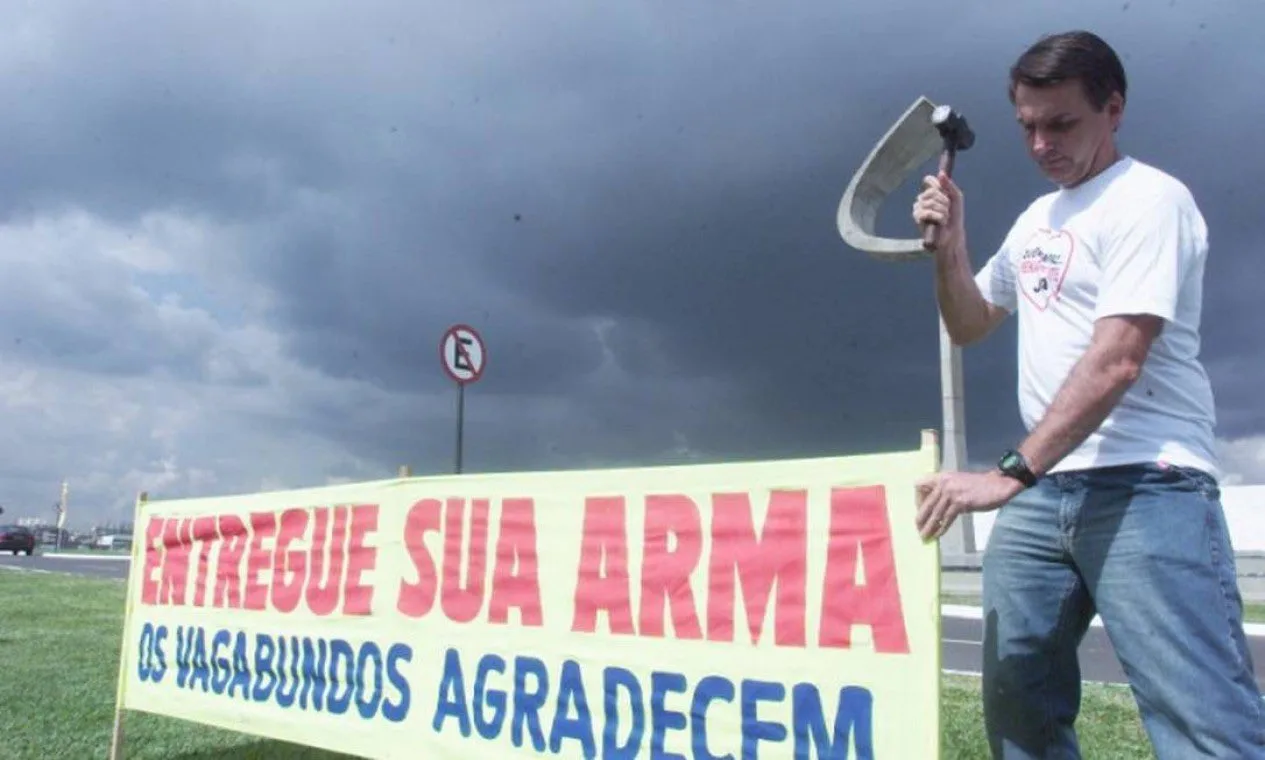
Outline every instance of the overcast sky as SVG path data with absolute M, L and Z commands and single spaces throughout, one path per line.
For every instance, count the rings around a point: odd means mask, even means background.
M 936 318 L 930 264 L 880 264 L 843 245 L 834 226 L 840 194 L 874 142 L 919 94 L 960 107 L 978 135 L 956 173 L 967 195 L 969 240 L 978 266 L 1028 200 L 1049 188 L 1028 161 L 1005 94 L 1007 66 L 1039 34 L 1087 25 L 1118 46 L 1132 84 L 1122 135 L 1124 149 L 1175 174 L 1191 187 L 1212 228 L 1204 332 L 1230 482 L 1265 482 L 1264 338 L 1260 327 L 1259 124 L 1239 117 L 1257 107 L 1265 54 L 1256 43 L 1265 9 L 1257 0 L 1035 4 L 888 2 L 715 3 L 411 2 L 96 3 L 43 0 L 0 9 L 0 317 L 0 499 L 8 517 L 50 515 L 63 478 L 70 478 L 72 523 L 127 516 L 138 489 L 166 499 L 385 477 L 407 462 L 419 474 L 453 469 L 456 390 L 439 365 L 437 342 L 449 323 L 470 322 L 487 340 L 487 375 L 467 392 L 465 467 L 471 472 L 846 454 L 917 447 L 919 429 L 940 424 Z M 970 459 L 987 464 L 1018 438 L 1013 321 L 985 345 L 965 352 Z M 908 236 L 913 183 L 881 218 L 884 233 Z

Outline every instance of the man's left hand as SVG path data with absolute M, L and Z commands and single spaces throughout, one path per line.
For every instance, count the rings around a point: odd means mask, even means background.
M 958 515 L 968 512 L 990 511 L 999 508 L 1024 489 L 1023 483 L 995 471 L 985 472 L 949 472 L 937 473 L 919 481 L 917 485 L 918 512 L 916 518 L 916 526 L 924 541 L 940 538 L 946 533 Z

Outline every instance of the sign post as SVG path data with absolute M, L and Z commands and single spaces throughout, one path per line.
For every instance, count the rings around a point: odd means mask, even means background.
M 920 96 L 875 146 L 850 181 L 839 204 L 837 215 L 838 231 L 846 244 L 881 261 L 898 262 L 930 260 L 934 255 L 921 236 L 907 239 L 883 237 L 877 234 L 875 224 L 880 208 L 890 195 L 929 160 L 940 154 L 942 169 L 952 167 L 943 163 L 974 143 L 974 136 L 964 121 L 948 106 L 939 106 Z M 953 345 L 942 318 L 940 322 L 940 367 L 943 428 L 943 471 L 959 471 L 967 466 L 962 355 L 961 347 Z M 976 554 L 973 514 L 963 513 L 939 542 L 954 554 Z M 939 117 L 947 113 L 953 122 L 952 128 Z M 945 141 L 951 135 L 957 141 L 951 148 Z
M 482 338 L 474 328 L 463 324 L 457 324 L 449 327 L 444 333 L 440 343 L 441 362 L 445 371 L 458 387 L 455 473 L 461 473 L 463 468 L 464 398 L 465 386 L 480 379 L 484 371 L 486 359 L 486 352 Z

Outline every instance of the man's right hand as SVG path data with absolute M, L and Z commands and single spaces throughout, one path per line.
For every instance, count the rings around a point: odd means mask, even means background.
M 922 185 L 923 189 L 916 199 L 913 206 L 913 218 L 920 231 L 930 222 L 938 225 L 935 240 L 936 251 L 942 251 L 950 248 L 965 249 L 965 233 L 963 221 L 964 203 L 963 194 L 950 177 L 941 172 L 938 176 L 929 175 L 924 177 Z

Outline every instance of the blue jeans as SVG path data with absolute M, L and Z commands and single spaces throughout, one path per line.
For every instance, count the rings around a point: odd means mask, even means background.
M 994 758 L 1080 758 L 1074 723 L 1079 710 L 1081 679 L 1076 649 L 1096 611 L 1127 675 L 1153 749 L 1160 760 L 1199 758 L 1265 760 L 1265 710 L 1242 625 L 1242 608 L 1232 550 L 1215 479 L 1194 469 L 1146 464 L 1051 474 L 999 510 L 985 550 L 983 569 L 984 634 L 983 693 L 986 729 Z

